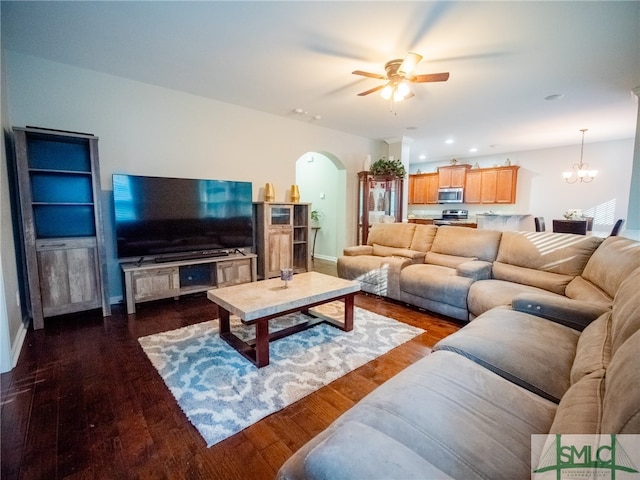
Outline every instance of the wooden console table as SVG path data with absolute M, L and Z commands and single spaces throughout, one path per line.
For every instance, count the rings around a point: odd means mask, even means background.
M 207 257 L 195 259 L 164 262 L 126 263 L 121 266 L 124 276 L 127 314 L 134 314 L 136 303 L 174 297 L 194 293 L 204 292 L 216 288 L 257 281 L 257 255 L 252 253 L 243 254 L 231 254 L 219 257 Z

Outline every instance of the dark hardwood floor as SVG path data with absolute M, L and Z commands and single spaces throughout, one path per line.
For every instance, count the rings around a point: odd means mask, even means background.
M 425 329 L 425 333 L 211 448 L 206 448 L 205 443 L 184 415 L 136 341 L 139 337 L 216 318 L 216 307 L 202 295 L 139 305 L 135 315 L 127 316 L 122 306 L 115 306 L 112 317 L 102 318 L 98 312 L 73 315 L 47 320 L 43 330 L 28 332 L 18 364 L 14 370 L 1 376 L 1 478 L 5 480 L 20 479 L 257 479 L 272 479 L 283 462 L 294 452 L 369 392 L 410 364 L 425 356 L 435 342 L 459 329 L 461 324 L 442 317 L 369 295 L 358 294 L 355 301 L 356 305 Z M 335 275 L 335 265 L 316 259 L 314 269 Z

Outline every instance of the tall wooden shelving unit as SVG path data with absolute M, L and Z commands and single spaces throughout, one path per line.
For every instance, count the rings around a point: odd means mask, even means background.
M 258 256 L 257 274 L 259 278 L 265 279 L 279 276 L 281 268 L 293 268 L 295 273 L 301 273 L 311 270 L 310 225 L 310 203 L 285 203 L 255 202 L 254 207 L 254 213 L 256 245 L 256 252 Z
M 366 245 L 370 228 L 372 224 L 378 222 L 384 217 L 393 217 L 395 222 L 402 222 L 403 190 L 403 178 L 392 176 L 374 176 L 368 171 L 362 171 L 358 173 L 358 227 L 357 232 L 358 236 L 357 241 L 357 245 Z
M 100 182 L 98 152 L 98 138 L 92 135 L 28 127 L 23 128 L 13 127 L 16 156 L 18 184 L 23 230 L 24 251 L 27 274 L 29 309 L 35 329 L 44 328 L 44 318 L 57 315 L 100 308 L 104 317 L 111 314 L 106 277 L 106 259 L 100 202 Z

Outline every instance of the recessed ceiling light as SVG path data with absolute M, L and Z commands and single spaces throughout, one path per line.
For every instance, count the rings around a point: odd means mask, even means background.
M 550 101 L 558 100 L 564 98 L 564 94 L 553 94 L 545 97 L 545 100 Z
M 449 144 L 453 144 L 454 142 L 454 140 L 450 138 L 444 141 L 446 142 L 444 143 Z
M 421 160 L 424 160 L 428 157 L 424 154 L 420 154 L 418 158 Z
M 294 113 L 299 114 L 305 114 L 307 113 L 303 110 L 305 109 L 300 108 L 296 108 L 292 111 L 294 111 Z
M 478 151 L 479 150 L 475 147 L 473 147 L 469 149 L 469 152 L 474 153 Z

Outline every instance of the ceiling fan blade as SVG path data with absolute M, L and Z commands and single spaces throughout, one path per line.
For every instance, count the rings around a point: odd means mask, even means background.
M 380 85 L 378 86 L 363 92 L 359 93 L 358 96 L 365 96 L 369 94 L 373 93 L 382 89 L 386 86 L 384 85 Z
M 400 66 L 397 71 L 397 73 L 403 76 L 406 76 L 410 74 L 423 57 L 417 53 L 409 52 L 402 62 Z
M 352 72 L 352 74 L 364 76 L 366 77 L 384 80 L 388 77 L 379 74 L 371 73 L 358 70 L 356 70 Z
M 408 77 L 410 81 L 415 83 L 436 82 L 447 81 L 449 78 L 449 72 L 444 72 L 446 73 L 428 74 L 419 75 Z

